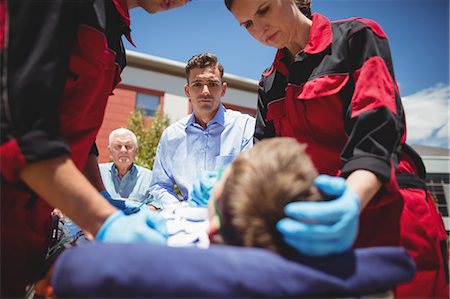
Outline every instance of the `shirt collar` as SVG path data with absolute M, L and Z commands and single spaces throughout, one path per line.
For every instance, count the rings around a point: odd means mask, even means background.
M 134 174 L 137 170 L 137 168 L 133 162 L 131 166 L 131 167 L 127 172 L 126 174 Z M 118 175 L 118 170 L 115 165 L 115 163 L 111 163 L 111 169 L 112 173 L 114 173 L 117 177 Z
M 226 108 L 220 102 L 219 108 L 213 119 L 210 120 L 207 125 L 208 126 L 212 124 L 216 123 L 220 125 L 225 126 L 225 116 Z M 196 124 L 195 120 L 195 116 L 194 113 L 192 113 L 186 124 L 186 127 Z
M 119 13 L 124 24 L 124 34 L 128 41 L 135 47 L 136 47 L 133 41 L 132 40 L 130 33 L 131 32 L 130 25 L 130 20 L 129 11 L 128 7 L 127 0 L 113 0 L 113 2 L 116 8 Z
M 315 54 L 319 53 L 323 51 L 331 44 L 332 40 L 332 31 L 331 24 L 328 18 L 319 14 L 315 13 L 312 16 L 312 25 L 310 31 L 310 35 L 309 40 L 304 49 L 303 52 L 309 54 Z M 283 48 L 278 50 L 275 57 L 273 65 L 277 70 L 286 75 L 288 74 L 288 70 L 286 66 L 286 61 L 285 61 L 287 49 Z

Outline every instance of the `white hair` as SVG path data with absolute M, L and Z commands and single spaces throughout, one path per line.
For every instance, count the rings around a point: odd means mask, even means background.
M 138 145 L 136 136 L 131 130 L 124 128 L 119 128 L 112 131 L 109 136 L 109 145 L 111 148 L 113 140 L 117 136 L 122 136 L 127 135 L 131 136 L 132 140 L 132 141 L 136 146 Z

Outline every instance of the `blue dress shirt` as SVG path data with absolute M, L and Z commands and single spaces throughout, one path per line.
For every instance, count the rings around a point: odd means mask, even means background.
M 192 190 L 193 182 L 205 171 L 217 170 L 223 166 L 232 162 L 239 153 L 250 148 L 253 144 L 253 136 L 255 125 L 255 119 L 249 115 L 225 109 L 221 104 L 218 111 L 205 128 L 196 122 L 193 114 L 187 116 L 167 128 L 162 134 L 155 159 L 153 170 L 153 176 L 150 190 L 155 199 L 155 205 L 162 208 L 167 208 L 179 203 L 178 197 L 174 190 L 174 182 L 178 186 L 182 194 L 182 200 L 188 200 Z
M 112 198 L 123 198 L 138 201 L 142 201 L 147 199 L 151 196 L 148 189 L 152 178 L 152 171 L 144 167 L 133 164 L 130 170 L 120 179 L 119 175 L 114 163 L 100 163 L 99 166 L 101 177 L 106 189 Z

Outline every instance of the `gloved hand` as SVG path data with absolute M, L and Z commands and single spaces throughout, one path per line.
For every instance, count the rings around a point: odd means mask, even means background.
M 282 233 L 285 242 L 303 254 L 311 256 L 322 256 L 330 254 L 343 252 L 351 247 L 357 235 L 359 219 L 360 205 L 360 201 L 358 195 L 348 188 L 344 179 L 339 177 L 333 177 L 325 175 L 320 175 L 315 179 L 314 183 L 325 195 L 335 197 L 333 200 L 320 202 L 295 202 L 287 204 L 284 210 L 287 216 L 293 218 L 284 218 L 277 223 L 278 230 Z
M 113 199 L 109 193 L 105 190 L 104 191 L 100 191 L 100 193 L 104 198 L 108 200 L 109 203 L 118 209 L 122 210 L 126 215 L 132 214 L 137 212 L 142 208 L 146 206 L 140 203 L 128 200 L 121 200 Z
M 211 193 L 212 189 L 219 179 L 217 171 L 210 171 L 203 173 L 198 179 L 194 181 L 192 194 L 191 195 L 190 204 L 194 206 L 207 206 Z
M 156 212 L 148 210 L 142 210 L 136 213 L 127 216 L 123 211 L 118 210 L 106 219 L 96 235 L 96 240 L 103 242 L 115 242 L 122 243 L 141 242 L 157 244 L 166 244 L 166 228 L 165 224 L 166 220 Z

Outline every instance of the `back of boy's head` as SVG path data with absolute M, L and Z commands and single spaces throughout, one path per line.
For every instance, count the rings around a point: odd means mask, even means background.
M 296 252 L 284 242 L 281 235 L 276 228 L 276 223 L 285 217 L 284 208 L 286 204 L 296 201 L 316 201 L 320 199 L 320 195 L 313 182 L 317 175 L 317 171 L 305 151 L 305 145 L 300 144 L 293 138 L 271 138 L 258 143 L 248 151 L 240 155 L 232 164 L 230 173 L 225 182 L 222 194 L 217 200 L 216 204 L 218 212 L 221 216 L 221 233 L 225 243 L 230 245 L 265 248 L 285 256 L 292 256 Z

